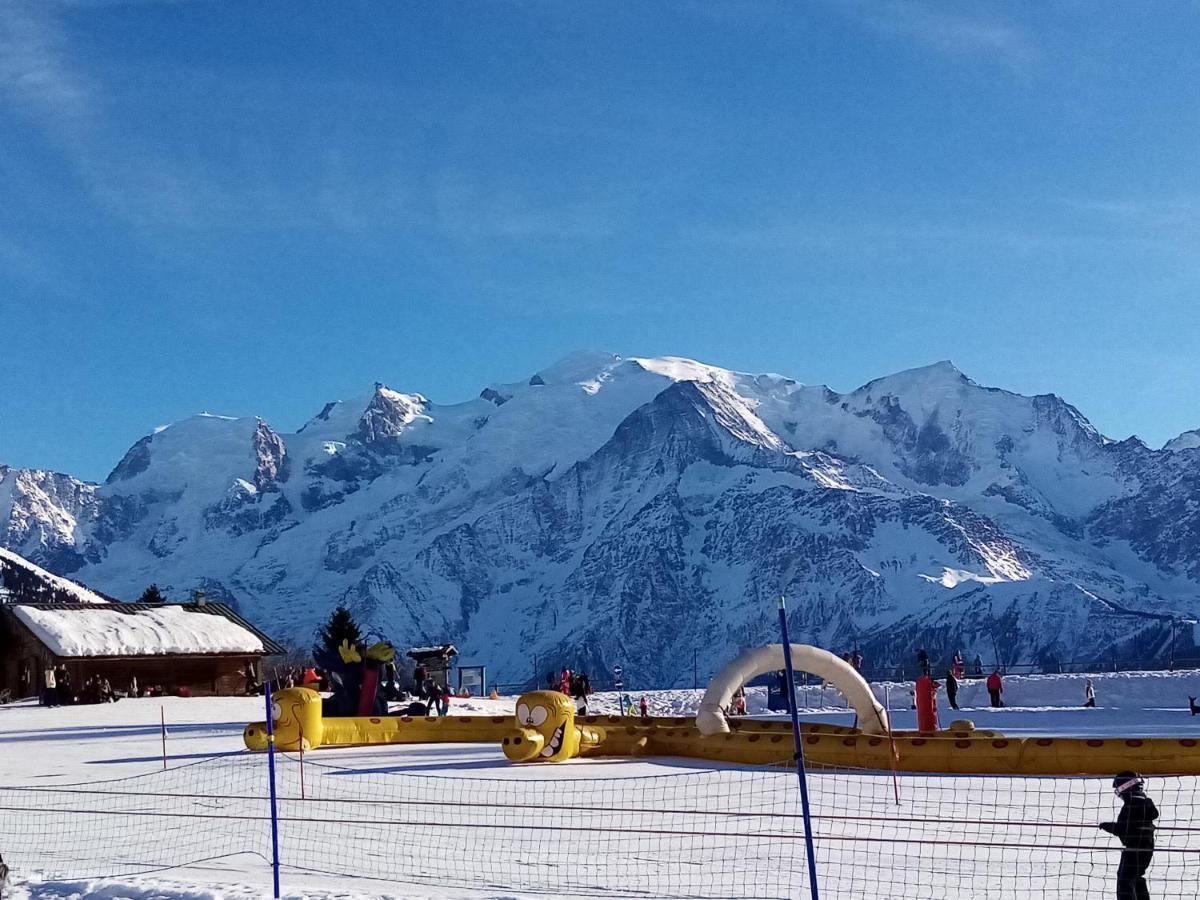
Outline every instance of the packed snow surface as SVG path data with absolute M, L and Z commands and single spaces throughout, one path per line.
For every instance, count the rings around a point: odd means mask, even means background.
M 148 656 L 172 654 L 261 653 L 264 649 L 261 640 L 243 627 L 219 614 L 194 611 L 177 606 L 164 606 L 158 609 L 131 611 L 122 610 L 118 607 L 78 609 L 46 609 L 19 605 L 14 608 L 15 615 L 56 655 L 65 657 Z
M 491 744 L 332 748 L 307 755 L 307 806 L 298 806 L 297 758 L 278 759 L 285 816 L 281 831 L 283 897 L 352 900 L 387 897 L 490 900 L 559 896 L 679 896 L 682 884 L 698 896 L 803 896 L 806 875 L 797 824 L 794 774 L 678 758 L 577 760 L 563 765 L 514 766 Z M 28 805 L 21 788 L 49 807 L 26 820 L 0 819 L 7 860 L 18 863 L 14 896 L 20 900 L 249 900 L 270 892 L 269 846 L 260 797 L 265 758 L 242 753 L 242 726 L 263 716 L 262 697 L 122 700 L 116 704 L 50 709 L 23 703 L 0 707 L 0 792 L 10 806 Z M 1093 826 L 1116 815 L 1116 803 L 1105 779 L 952 778 L 900 775 L 898 808 L 890 776 L 839 773 L 810 776 L 823 895 L 853 898 L 959 896 L 991 898 L 1108 896 L 1119 857 L 1118 847 Z M 1200 671 L 1169 673 L 1115 673 L 1006 679 L 1004 710 L 978 706 L 983 691 L 970 680 L 959 695 L 963 717 L 1010 734 L 1200 736 L 1200 721 L 1188 714 L 1187 695 L 1200 693 Z M 1193 839 L 1186 830 L 1163 832 L 1150 876 L 1151 890 L 1178 886 Z M 1155 778 L 1147 786 L 1173 824 L 1192 811 L 1196 779 Z M 832 689 L 811 686 L 800 694 L 804 720 L 850 724 L 852 714 Z M 39 874 L 19 847 L 27 829 L 49 823 L 42 866 L 94 865 L 69 877 Z M 745 812 L 716 819 L 709 832 L 746 830 L 734 838 L 700 831 L 694 813 L 672 819 L 677 836 L 646 830 L 665 815 L 655 807 L 701 810 L 704 824 L 726 807 Z M 645 691 L 652 714 L 693 713 L 703 690 Z M 890 699 L 896 728 L 914 727 L 905 683 L 872 685 L 878 695 Z M 454 714 L 510 714 L 516 698 L 452 700 Z M 562 835 L 527 811 L 542 805 L 559 824 L 596 824 L 598 830 Z M 185 855 L 158 870 L 127 874 L 137 860 L 151 860 L 167 846 Z M 762 854 L 763 815 L 789 838 Z M 194 817 L 176 821 L 182 798 L 207 791 Z M 1085 676 L 1095 682 L 1099 709 L 1081 709 Z M 598 693 L 591 704 L 596 712 L 615 710 L 616 695 Z M 765 693 L 751 689 L 749 708 L 763 714 Z M 1039 841 L 1033 874 L 1022 842 Z M 998 822 L 973 822 L 955 809 L 993 816 Z M 108 814 L 136 797 L 130 818 Z M 246 799 L 226 828 L 219 814 Z M 52 819 L 61 809 L 105 811 Z M 399 873 L 391 880 L 370 875 L 381 866 Z M 472 830 L 473 815 L 498 827 Z M 159 718 L 166 720 L 166 772 Z M 238 828 L 249 828 L 245 846 L 236 846 Z M 311 797 L 346 798 L 323 806 Z M 447 814 L 441 800 L 463 804 Z M 555 805 L 581 806 L 577 815 Z M 878 842 L 856 850 L 862 837 Z M 570 854 L 554 843 L 570 840 Z M 499 798 L 496 808 L 475 807 Z

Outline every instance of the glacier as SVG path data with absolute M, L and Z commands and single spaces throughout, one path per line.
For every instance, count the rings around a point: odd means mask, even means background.
M 1102 436 L 1074 406 L 1053 395 L 1027 396 L 977 384 L 947 361 L 885 377 L 844 394 L 775 374 L 745 374 L 673 356 L 648 360 L 584 351 L 511 384 L 488 384 L 473 401 L 444 405 L 379 384 L 355 399 L 331 402 L 295 433 L 280 433 L 262 419 L 198 415 L 156 430 L 136 442 L 101 485 L 60 473 L 0 466 L 0 546 L 116 598 L 135 599 L 151 581 L 179 600 L 197 588 L 233 606 L 275 637 L 304 646 L 333 605 L 345 602 L 371 632 L 405 643 L 454 642 L 464 663 L 489 665 L 493 680 L 521 683 L 562 665 L 600 672 L 619 662 L 631 687 L 690 686 L 695 659 L 705 673 L 741 649 L 775 639 L 774 598 L 787 595 L 794 637 L 841 651 L 857 647 L 872 666 L 907 665 L 920 645 L 940 659 L 959 649 L 1010 665 L 1135 657 L 1151 661 L 1195 650 L 1194 635 L 1177 621 L 1200 614 L 1200 443 L 1190 431 L 1161 449 Z

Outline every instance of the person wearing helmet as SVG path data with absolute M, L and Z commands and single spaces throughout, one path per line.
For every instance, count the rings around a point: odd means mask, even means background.
M 1113 790 L 1124 804 L 1116 822 L 1099 823 L 1101 829 L 1120 838 L 1123 848 L 1117 874 L 1117 900 L 1149 900 L 1150 896 L 1145 876 L 1153 855 L 1155 824 L 1159 814 L 1154 802 L 1145 794 L 1143 778 L 1131 771 L 1123 771 L 1113 779 Z

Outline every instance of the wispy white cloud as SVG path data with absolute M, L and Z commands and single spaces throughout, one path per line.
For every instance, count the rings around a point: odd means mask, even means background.
M 92 114 L 97 101 L 91 84 L 72 64 L 68 53 L 66 37 L 51 8 L 44 4 L 8 0 L 0 3 L 0 91 L 14 108 L 59 132 L 71 132 Z
M 846 13 L 881 34 L 916 42 L 944 54 L 987 60 L 1004 66 L 1015 74 L 1026 75 L 1040 58 L 1040 50 L 1033 36 L 1017 23 L 1000 17 L 995 10 L 1003 7 L 983 7 L 979 13 L 964 3 L 927 3 L 920 0 L 835 0 L 833 7 Z
M 1074 212 L 1083 214 L 1102 226 L 1121 228 L 1134 233 L 1185 236 L 1193 238 L 1200 235 L 1200 198 L 1183 196 L 1168 198 L 1130 198 L 1098 197 L 1082 199 L 1069 197 L 1061 202 L 1063 207 Z
M 955 246 L 976 247 L 1022 255 L 1053 251 L 1121 249 L 1159 252 L 1194 258 L 1195 239 L 1200 229 L 1200 204 L 1181 200 L 1097 200 L 1054 200 L 999 210 L 978 204 L 951 204 L 952 209 L 930 209 L 914 203 L 908 211 L 875 218 L 866 212 L 859 218 L 834 217 L 800 211 L 776 215 L 748 223 L 714 222 L 692 226 L 683 237 L 688 240 L 733 248 L 773 248 L 777 250 L 805 250 L 857 256 L 883 250 Z
M 535 190 L 510 184 L 497 184 L 494 179 L 481 179 L 469 170 L 444 168 L 434 180 L 432 203 L 433 225 L 450 238 L 468 241 L 497 239 L 511 241 L 540 240 L 599 240 L 612 236 L 618 229 L 625 212 L 623 203 L 616 200 L 595 200 L 573 195 L 566 191 L 554 198 L 547 197 Z

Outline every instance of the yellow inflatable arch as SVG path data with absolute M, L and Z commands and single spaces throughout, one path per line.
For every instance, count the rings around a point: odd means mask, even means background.
M 791 652 L 794 669 L 816 675 L 835 686 L 857 712 L 859 730 L 867 734 L 883 735 L 890 731 L 886 712 L 875 699 L 868 684 L 853 666 L 830 652 L 809 645 L 791 644 Z M 737 688 L 759 675 L 784 669 L 783 644 L 773 644 L 745 651 L 718 673 L 710 683 L 697 712 L 696 726 L 702 735 L 728 734 L 731 730 L 723 710 L 727 709 Z

